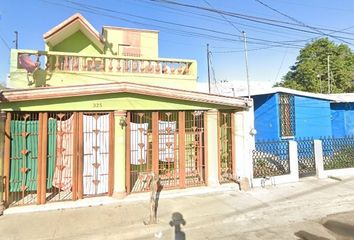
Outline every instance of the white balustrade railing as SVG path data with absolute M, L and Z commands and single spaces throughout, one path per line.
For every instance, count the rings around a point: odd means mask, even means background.
M 194 61 L 190 60 L 162 59 L 152 59 L 133 57 L 127 57 L 105 56 L 101 55 L 97 56 L 86 56 L 73 53 L 51 52 L 40 51 L 36 52 L 32 51 L 18 52 L 18 56 L 25 54 L 29 55 L 38 65 L 43 67 L 47 70 L 55 72 L 97 72 L 120 73 L 134 73 L 157 74 L 180 75 L 190 75 L 191 71 L 190 69 Z

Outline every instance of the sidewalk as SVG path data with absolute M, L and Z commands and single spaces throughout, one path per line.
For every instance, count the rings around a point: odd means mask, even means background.
M 329 215 L 343 212 L 354 211 L 354 177 L 349 177 L 342 180 L 306 178 L 297 183 L 254 189 L 248 192 L 237 191 L 237 185 L 229 185 L 213 189 L 205 188 L 170 191 L 162 192 L 158 208 L 158 224 L 146 226 L 142 223 L 149 216 L 148 194 L 131 195 L 123 200 L 116 200 L 107 205 L 91 207 L 20 214 L 8 211 L 5 216 L 0 217 L 0 239 L 144 239 L 302 239 L 297 234 L 307 234 L 323 237 L 322 239 L 335 239 L 331 233 L 321 225 L 323 218 Z M 173 214 L 182 218 L 174 227 L 171 221 Z

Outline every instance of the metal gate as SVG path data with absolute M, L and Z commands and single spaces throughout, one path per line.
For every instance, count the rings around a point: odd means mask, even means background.
M 113 166 L 113 160 L 111 152 L 112 151 L 111 147 L 113 144 L 111 143 L 112 137 L 111 128 L 113 117 L 113 115 L 106 112 L 87 112 L 80 115 L 80 123 L 82 117 L 83 131 L 83 159 L 82 172 L 80 168 L 80 174 L 82 174 L 82 181 L 79 186 L 82 184 L 83 189 L 82 190 L 84 196 L 94 196 L 107 194 L 111 192 L 109 174 L 110 170 Z
M 205 144 L 205 140 L 204 135 L 205 132 L 204 113 L 203 111 L 189 111 L 185 113 L 185 178 L 185 182 L 186 186 L 193 186 L 204 185 L 206 181 Z
M 303 177 L 312 176 L 316 174 L 315 160 L 314 147 L 314 143 L 313 139 L 299 139 L 297 140 L 298 154 L 298 159 L 299 177 Z
M 6 145 L 10 145 L 10 152 L 9 161 L 6 161 L 4 166 L 5 172 L 8 172 L 5 184 L 5 194 L 8 205 L 14 205 L 33 204 L 37 202 L 38 178 L 38 166 L 39 128 L 38 130 L 39 122 L 39 117 L 38 113 L 15 113 L 14 115 L 7 114 L 8 117 L 7 128 L 10 128 L 10 137 Z
M 127 120 L 128 124 L 127 129 L 127 170 L 126 174 L 127 178 L 127 192 L 138 192 L 145 191 L 149 189 L 150 174 L 152 170 L 152 112 L 132 112 L 128 113 Z
M 165 188 L 170 188 L 201 185 L 205 184 L 206 175 L 206 170 L 204 144 L 204 113 L 195 111 L 186 112 L 182 111 L 178 112 L 177 111 L 171 112 L 162 111 L 160 112 L 132 112 L 128 113 L 127 140 L 127 164 L 126 180 L 128 192 L 139 192 L 149 190 L 149 185 L 151 178 L 151 171 L 159 175 L 161 185 Z
M 221 183 L 230 182 L 233 177 L 234 170 L 233 161 L 233 148 L 234 146 L 232 137 L 233 125 L 233 113 L 227 112 L 218 112 L 218 138 L 219 160 L 219 182 Z
M 178 112 L 158 112 L 158 122 L 153 123 L 158 125 L 158 173 L 160 177 L 160 184 L 168 188 L 175 187 L 179 185 L 179 175 L 180 165 L 178 151 L 178 134 L 179 130 L 178 121 Z
M 113 131 L 114 127 L 113 114 L 106 112 L 91 112 L 87 113 L 77 112 L 36 112 L 31 113 L 7 113 L 5 141 L 4 169 L 5 183 L 5 198 L 7 205 L 42 204 L 49 201 L 61 201 L 105 194 L 111 195 L 113 191 L 113 150 L 114 144 Z
M 47 157 L 47 162 L 52 162 L 54 158 L 54 167 L 51 163 L 47 165 L 47 172 L 46 183 L 47 187 L 46 196 L 46 201 L 59 201 L 76 199 L 77 179 L 77 171 L 74 170 L 77 168 L 77 160 L 73 152 L 77 152 L 78 143 L 77 142 L 78 134 L 77 129 L 78 131 L 77 113 L 67 112 L 52 112 L 48 114 L 48 139 L 47 146 L 48 150 Z

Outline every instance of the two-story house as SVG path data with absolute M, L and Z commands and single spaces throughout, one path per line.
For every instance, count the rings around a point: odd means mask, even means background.
M 11 51 L 10 77 L 7 90 L 1 92 L 1 114 L 0 129 L 4 152 L 0 159 L 4 182 L 0 193 L 7 206 L 30 204 L 42 204 L 55 201 L 72 200 L 101 195 L 120 196 L 135 192 L 148 191 L 152 172 L 158 175 L 163 189 L 180 188 L 221 184 L 237 177 L 247 180 L 252 172 L 249 168 L 252 137 L 249 133 L 252 126 L 252 100 L 207 94 L 195 91 L 197 80 L 197 64 L 195 60 L 160 58 L 158 52 L 158 31 L 124 28 L 105 26 L 100 34 L 81 14 L 75 14 L 43 35 L 45 51 L 15 49 Z

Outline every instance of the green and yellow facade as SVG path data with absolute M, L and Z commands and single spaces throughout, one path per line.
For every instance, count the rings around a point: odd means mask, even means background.
M 197 64 L 194 60 L 174 59 L 163 59 L 158 57 L 158 31 L 105 27 L 100 35 L 80 14 L 76 14 L 44 34 L 45 51 L 12 50 L 9 88 L 1 92 L 1 112 L 0 125 L 2 149 L 0 169 L 2 173 L 1 198 L 7 206 L 27 204 L 43 204 L 48 202 L 79 199 L 87 197 L 105 195 L 121 197 L 134 192 L 149 191 L 152 171 L 159 176 L 161 185 L 165 189 L 216 185 L 240 178 L 248 179 L 249 157 L 248 146 L 252 141 L 248 131 L 252 128 L 252 101 L 248 99 L 227 97 L 202 93 L 194 91 L 197 79 Z M 21 61 L 21 54 L 31 59 L 37 68 L 30 73 Z

